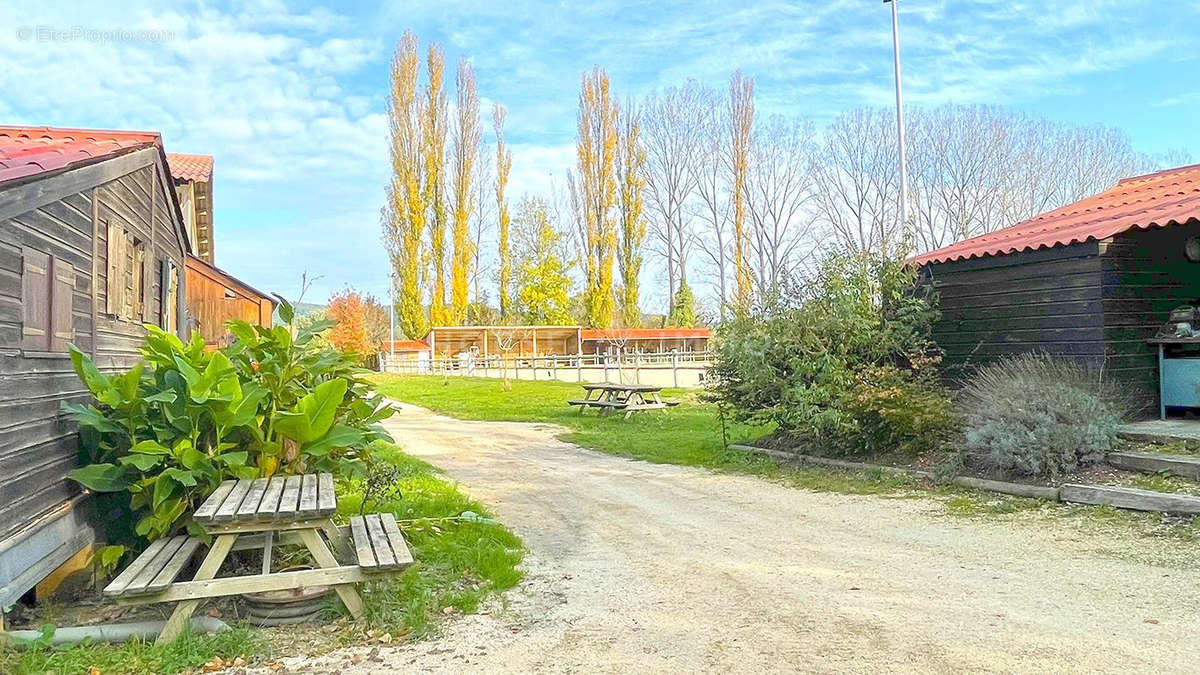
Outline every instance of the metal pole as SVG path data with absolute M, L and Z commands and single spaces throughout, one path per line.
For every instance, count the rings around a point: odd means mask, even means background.
M 899 163 L 899 193 L 898 198 L 901 233 L 907 232 L 907 210 L 906 206 L 907 180 L 905 137 L 902 97 L 900 51 L 899 45 L 897 8 L 898 0 L 883 0 L 891 6 L 893 42 L 894 50 L 894 71 L 896 102 L 897 132 Z
M 388 367 L 395 367 L 395 313 L 394 290 L 394 277 L 390 277 L 389 290 L 389 309 L 390 325 L 389 340 L 390 354 L 388 362 Z

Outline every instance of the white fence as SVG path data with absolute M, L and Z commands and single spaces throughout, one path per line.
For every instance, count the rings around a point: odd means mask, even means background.
M 651 384 L 660 386 L 687 388 L 704 386 L 711 357 L 710 352 L 678 352 L 611 355 L 541 356 L 492 355 L 486 358 L 467 354 L 431 359 L 397 354 L 393 361 L 389 352 L 380 354 L 380 370 L 388 373 L 503 378 L 530 380 L 558 380 L 572 382 L 604 382 L 630 384 Z

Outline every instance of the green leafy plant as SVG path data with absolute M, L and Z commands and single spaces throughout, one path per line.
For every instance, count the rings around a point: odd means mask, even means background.
M 83 352 L 72 346 L 71 357 L 75 370 L 96 401 L 92 405 L 68 404 L 63 409 L 80 425 L 84 465 L 69 476 L 96 493 L 130 493 L 129 508 L 138 515 L 133 533 L 152 540 L 184 527 L 197 531 L 189 515 L 223 480 L 327 470 L 346 477 L 362 474 L 362 454 L 373 440 L 390 438 L 378 423 L 394 412 L 372 393 L 348 358 L 312 339 L 325 326 L 317 324 L 293 337 L 290 324 L 265 329 L 236 320 L 228 325 L 238 342 L 220 351 L 208 351 L 198 334 L 188 343 L 154 326 L 147 326 L 141 361 L 126 373 L 104 374 Z M 286 301 L 279 311 L 289 323 L 294 315 Z
M 739 421 L 775 424 L 778 434 L 822 454 L 861 455 L 899 450 L 936 449 L 950 436 L 957 423 L 948 396 L 936 378 L 940 352 L 930 337 L 930 328 L 937 314 L 934 300 L 916 282 L 913 271 L 902 262 L 858 254 L 835 254 L 825 260 L 813 278 L 804 284 L 785 284 L 775 297 L 767 298 L 755 310 L 722 326 L 715 341 L 715 363 L 708 395 Z

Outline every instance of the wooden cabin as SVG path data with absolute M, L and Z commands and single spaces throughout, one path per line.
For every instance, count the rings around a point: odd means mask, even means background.
M 199 333 L 210 347 L 216 348 L 229 344 L 231 336 L 224 325 L 231 319 L 241 319 L 253 324 L 270 327 L 276 304 L 270 297 L 197 256 L 189 255 L 186 261 L 187 286 L 186 303 L 192 330 Z
M 127 369 L 140 359 L 138 348 L 148 322 L 185 336 L 185 262 L 190 245 L 158 133 L 0 126 L 0 607 L 10 605 L 56 568 L 89 548 L 95 537 L 86 499 L 77 485 L 65 476 L 79 461 L 75 428 L 60 414 L 61 403 L 91 398 L 72 370 L 67 345 L 74 343 L 107 371 Z
M 963 377 L 974 366 L 1011 354 L 1033 351 L 1088 360 L 1103 365 L 1107 375 L 1123 382 L 1148 409 L 1157 405 L 1157 347 L 1147 343 L 1167 320 L 1170 310 L 1184 304 L 1200 305 L 1200 164 L 1124 179 L 1109 190 L 1001 230 L 967 240 L 914 258 L 924 277 L 938 292 L 942 314 L 933 335 L 946 355 L 946 372 L 953 378 Z
M 211 155 L 168 153 L 167 158 L 185 227 L 194 245 L 186 260 L 186 303 L 191 329 L 203 336 L 209 347 L 214 349 L 228 344 L 232 337 L 225 327 L 226 321 L 240 319 L 263 326 L 270 327 L 276 303 L 274 299 L 216 266 L 213 219 L 213 177 L 214 159 Z

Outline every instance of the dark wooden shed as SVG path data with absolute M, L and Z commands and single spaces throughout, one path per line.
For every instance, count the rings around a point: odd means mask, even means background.
M 1103 365 L 1108 375 L 1126 384 L 1149 409 L 1157 404 L 1157 349 L 1146 343 L 1166 321 L 1171 309 L 1184 304 L 1200 304 L 1200 203 L 1200 164 L 1122 180 L 1112 189 L 1013 226 L 915 257 L 925 279 L 939 292 L 942 316 L 935 328 L 935 338 L 946 354 L 946 371 L 951 377 L 962 376 L 970 367 L 1010 354 L 1032 351 L 1087 359 Z
M 127 369 L 137 361 L 145 323 L 156 324 L 185 336 L 185 260 L 190 248 L 158 133 L 19 127 L 0 127 L 0 607 L 9 605 L 58 566 L 90 547 L 95 534 L 84 494 L 65 475 L 78 464 L 76 429 L 59 413 L 62 402 L 87 400 L 88 395 L 72 370 L 67 348 L 72 342 L 91 355 L 103 370 Z

